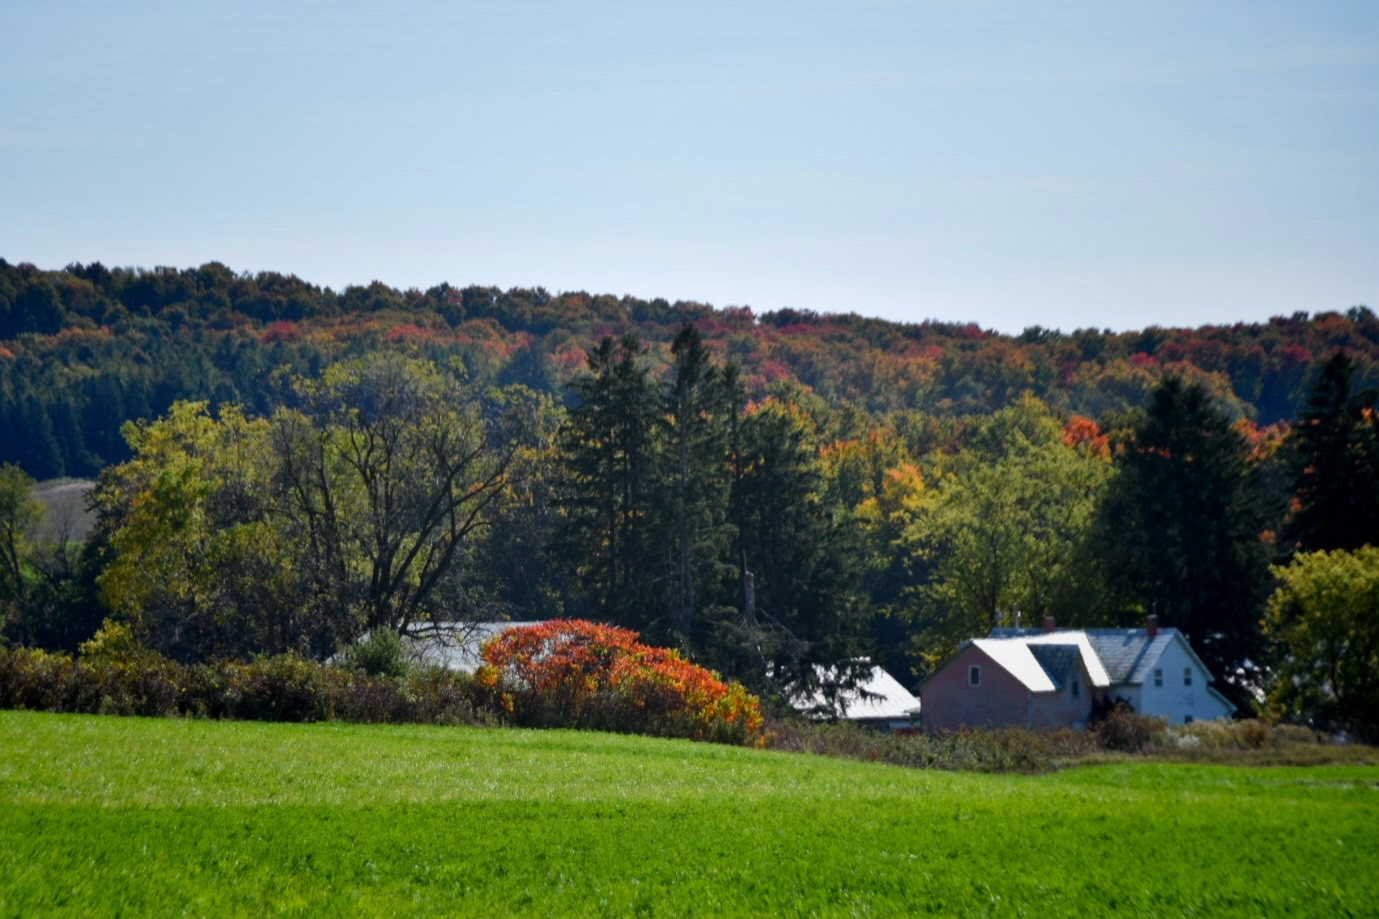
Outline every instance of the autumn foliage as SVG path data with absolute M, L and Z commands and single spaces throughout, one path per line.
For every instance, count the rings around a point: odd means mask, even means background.
M 642 644 L 636 631 L 579 620 L 554 620 L 539 625 L 508 629 L 485 644 L 482 653 L 486 664 L 478 673 L 479 680 L 502 691 L 503 705 L 515 720 L 537 726 L 571 727 L 738 743 L 751 741 L 763 725 L 758 699 L 736 682 L 725 683 L 713 672 L 687 661 L 677 651 Z

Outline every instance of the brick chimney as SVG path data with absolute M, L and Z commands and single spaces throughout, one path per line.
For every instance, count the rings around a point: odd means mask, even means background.
M 1146 627 L 1147 637 L 1152 640 L 1157 636 L 1159 628 L 1158 618 L 1156 614 L 1149 614 L 1146 618 Z
M 1051 615 L 1044 616 L 1043 631 L 1046 633 L 1053 633 L 1056 629 L 1056 624 L 1055 617 Z

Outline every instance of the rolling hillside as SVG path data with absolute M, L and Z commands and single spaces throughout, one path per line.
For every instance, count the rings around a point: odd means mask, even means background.
M 127 454 L 119 429 L 124 420 L 160 416 L 176 398 L 234 401 L 265 411 L 282 396 L 281 368 L 310 375 L 332 360 L 374 349 L 398 350 L 459 367 L 476 384 L 520 383 L 561 396 L 600 337 L 633 333 L 649 346 L 653 366 L 666 366 L 668 344 L 683 323 L 694 322 L 719 356 L 739 364 L 751 395 L 781 389 L 820 399 L 818 409 L 840 430 L 895 413 L 941 419 L 995 411 L 1028 390 L 1062 414 L 1099 419 L 1140 404 L 1164 373 L 1178 373 L 1207 385 L 1237 415 L 1263 426 L 1294 417 L 1315 363 L 1342 347 L 1354 355 L 1358 385 L 1379 385 L 1379 319 L 1366 307 L 1281 317 L 1259 324 L 1114 333 L 1098 329 L 1054 330 L 1033 327 L 1012 338 L 969 324 L 926 322 L 905 325 L 864 317 L 866 304 L 840 304 L 837 315 L 786 309 L 756 315 L 750 308 L 577 292 L 440 285 L 424 291 L 394 289 L 380 282 L 336 292 L 286 274 L 238 274 L 218 262 L 194 268 L 108 269 L 97 262 L 54 271 L 0 262 L 0 462 L 18 462 L 35 478 L 91 474 Z
M 110 915 L 193 913 L 580 915 L 1091 915 L 1095 914 L 1356 915 L 1368 912 L 1378 896 L 1379 860 L 1371 831 L 1379 815 L 1374 767 L 1244 768 L 1118 763 L 1035 777 L 938 773 L 720 746 L 571 732 L 269 724 L 63 716 L 6 711 L 0 714 L 0 913 Z

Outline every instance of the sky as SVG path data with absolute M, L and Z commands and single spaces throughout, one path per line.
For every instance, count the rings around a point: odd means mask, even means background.
M 765 311 L 787 307 L 915 321 L 973 322 L 997 330 L 1198 326 L 1379 304 L 1379 4 L 1369 0 L 1082 2 L 557 2 L 73 2 L 0 0 L 0 258 L 57 269 L 73 262 L 188 267 L 219 260 L 237 271 L 279 270 L 336 289 L 377 280 L 399 288 L 479 284 L 681 299 Z

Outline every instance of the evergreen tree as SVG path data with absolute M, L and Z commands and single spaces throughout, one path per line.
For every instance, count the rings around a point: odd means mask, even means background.
M 634 336 L 626 336 L 618 341 L 606 336 L 587 355 L 589 372 L 574 383 L 575 402 L 561 431 L 561 506 L 566 519 L 555 551 L 581 583 L 590 614 L 605 621 L 645 629 L 658 595 L 648 522 L 651 511 L 651 477 L 654 423 L 657 406 L 654 387 L 639 357 L 641 346 Z
M 1202 387 L 1169 376 L 1152 392 L 1150 404 L 1115 457 L 1120 469 L 1100 510 L 1098 547 L 1126 614 L 1136 619 L 1155 612 L 1163 623 L 1186 631 L 1198 653 L 1238 704 L 1248 707 L 1247 695 L 1237 678 L 1248 662 L 1259 662 L 1258 619 L 1268 582 L 1267 549 L 1261 537 L 1269 518 L 1252 468 L 1248 465 L 1245 440 Z
M 671 346 L 673 361 L 671 376 L 663 388 L 660 438 L 663 443 L 656 492 L 655 515 L 665 536 L 663 543 L 672 549 L 667 610 L 670 632 L 688 648 L 701 607 L 712 601 L 714 589 L 735 566 L 731 565 L 732 529 L 727 518 L 729 487 L 728 441 L 739 398 L 735 373 L 715 366 L 696 327 L 686 324 Z
M 1300 551 L 1351 549 L 1379 543 L 1379 433 L 1375 419 L 1375 391 L 1352 392 L 1353 363 L 1346 353 L 1339 351 L 1323 364 L 1313 381 L 1305 413 L 1289 434 L 1295 506 L 1284 530 L 1285 544 Z
M 809 422 L 797 408 L 770 401 L 745 417 L 737 433 L 731 508 L 737 531 L 743 586 L 741 611 L 720 623 L 717 664 L 757 687 L 766 679 L 785 691 L 837 690 L 856 676 L 869 624 L 869 608 L 861 592 L 864 570 L 860 531 L 842 514 L 824 503 L 822 473 L 816 445 L 811 442 Z

